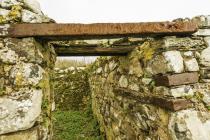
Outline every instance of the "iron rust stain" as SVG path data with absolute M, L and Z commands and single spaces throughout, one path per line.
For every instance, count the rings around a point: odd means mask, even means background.
M 153 34 L 168 35 L 187 34 L 191 34 L 197 31 L 198 29 L 197 24 L 196 24 L 192 22 L 150 22 L 146 23 L 108 23 L 86 24 L 57 24 L 53 23 L 47 24 L 12 24 L 8 32 L 9 32 L 8 36 L 11 37 L 30 37 L 28 36 L 35 37 L 61 37 L 82 36 L 100 36 L 121 35 L 146 35 Z

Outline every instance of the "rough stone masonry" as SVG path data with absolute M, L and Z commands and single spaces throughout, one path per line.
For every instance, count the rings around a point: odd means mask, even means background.
M 92 98 L 93 110 L 101 126 L 101 131 L 104 132 L 108 140 L 210 140 L 210 73 L 210 16 L 199 16 L 191 20 L 199 25 L 199 31 L 192 35 L 187 34 L 178 36 L 154 36 L 117 38 L 83 41 L 87 46 L 90 42 L 105 46 L 117 47 L 124 46 L 137 46 L 128 56 L 120 57 L 100 57 L 94 64 L 89 67 L 93 74 L 90 77 L 90 84 L 92 92 Z M 31 37 L 29 38 L 0 38 L 0 140 L 48 140 L 52 139 L 51 122 L 51 114 L 53 99 L 52 81 L 51 80 L 55 59 L 55 53 L 53 48 L 44 42 Z M 0 26 L 3 30 L 2 34 L 7 34 L 8 24 L 23 23 L 48 23 L 53 21 L 44 15 L 41 11 L 38 3 L 33 0 L 0 0 L 0 24 L 4 24 L 4 26 Z M 184 22 L 190 19 L 178 19 Z
M 191 22 L 196 22 L 199 26 L 199 31 L 192 35 L 178 36 L 156 36 L 120 38 L 111 43 L 121 46 L 134 44 L 139 46 L 127 56 L 121 57 L 100 57 L 95 63 L 91 65 L 92 74 L 89 81 L 92 92 L 92 101 L 94 113 L 99 121 L 101 126 L 101 130 L 106 136 L 107 140 L 210 140 L 210 52 L 210 16 L 200 16 L 192 19 Z M 189 19 L 178 19 L 178 21 L 189 21 Z
M 55 60 L 55 53 L 53 49 L 43 42 L 40 42 L 33 38 L 24 38 L 20 39 L 14 38 L 0 38 L 0 140 L 46 140 L 51 139 L 51 105 L 53 98 L 52 86 L 50 82 Z M 0 24 L 31 23 L 36 23 L 51 22 L 52 20 L 45 16 L 41 11 L 38 2 L 31 0 L 0 0 Z M 6 29 L 6 26 L 2 27 Z

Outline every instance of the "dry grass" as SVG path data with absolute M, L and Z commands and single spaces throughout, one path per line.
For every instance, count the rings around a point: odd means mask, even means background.
M 55 66 L 56 68 L 65 69 L 69 67 L 85 67 L 86 65 L 84 61 L 70 60 L 60 59 L 59 58 L 56 62 Z

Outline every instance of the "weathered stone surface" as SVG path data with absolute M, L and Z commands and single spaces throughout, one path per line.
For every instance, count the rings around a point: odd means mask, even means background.
M 4 8 L 10 8 L 14 5 L 22 5 L 22 3 L 16 0 L 1 0 L 0 2 L 0 6 Z M 0 13 L 0 15 L 1 15 L 1 14 Z
M 116 68 L 117 64 L 116 62 L 112 61 L 109 63 L 109 70 L 112 71 Z
M 170 75 L 160 76 L 156 76 L 154 77 L 156 86 L 172 86 L 183 85 L 188 84 L 197 83 L 199 79 L 199 77 L 198 73 L 194 72 L 195 73 L 186 73 L 178 74 Z
M 164 47 L 172 49 L 184 49 L 184 50 L 196 48 L 200 46 L 204 45 L 204 43 L 201 38 L 192 38 L 188 37 L 182 38 L 178 38 L 174 36 L 172 37 L 165 37 L 164 40 Z
M 10 76 L 11 80 L 13 79 L 13 81 L 12 81 L 14 85 L 19 86 L 29 86 L 29 85 L 33 86 L 37 86 L 41 81 L 43 79 L 44 71 L 40 66 L 35 64 L 29 63 L 20 63 L 20 64 L 12 68 Z
M 187 86 L 183 85 L 185 86 L 181 86 L 174 88 L 170 89 L 169 94 L 170 92 L 170 95 L 176 98 L 178 97 L 193 96 L 194 94 L 194 92 L 191 86 Z
M 7 64 L 15 64 L 17 61 L 18 56 L 17 55 L 14 51 L 7 49 L 9 48 L 3 48 L 5 49 L 1 49 L 0 52 L 0 61 Z
M 51 20 L 46 17 L 42 15 L 39 15 L 30 11 L 26 10 L 22 10 L 22 22 L 27 23 L 38 23 L 51 22 L 49 21 Z
M 21 89 L 21 90 L 17 92 L 13 92 L 11 96 L 8 97 L 10 98 L 5 97 L 1 97 L 0 100 L 0 125 L 0 134 L 4 134 L 17 131 L 24 130 L 31 128 L 37 120 L 41 112 L 42 96 L 42 91 L 33 89 L 30 90 L 26 88 L 27 89 Z
M 175 98 L 186 97 L 192 97 L 196 92 L 191 86 L 187 85 L 181 85 L 183 86 L 172 87 L 174 88 L 163 87 L 165 86 L 154 87 L 153 92 L 158 96 L 171 97 Z
M 200 112 L 193 110 L 184 110 L 174 113 L 170 118 L 169 129 L 173 140 L 187 139 L 192 140 L 209 140 L 210 138 L 210 118 L 209 113 L 205 112 Z
M 128 87 L 128 81 L 126 77 L 127 76 L 122 75 L 119 80 L 119 85 L 120 87 L 124 87 L 124 88 Z
M 189 72 L 192 72 L 199 71 L 199 66 L 197 60 L 194 58 L 190 59 L 184 59 L 185 70 Z
M 36 127 L 28 130 L 22 131 L 20 131 L 16 133 L 14 133 L 3 135 L 0 136 L 0 140 L 37 140 L 41 139 L 39 137 L 38 128 Z
M 201 58 L 200 63 L 205 66 L 210 66 L 210 54 L 209 56 L 210 52 L 210 47 L 209 47 L 205 49 L 201 52 Z
M 180 73 L 184 71 L 184 66 L 183 59 L 180 52 L 178 51 L 166 51 L 168 52 L 164 52 L 163 54 L 166 60 L 168 65 L 168 69 L 172 70 L 170 71 L 176 73 Z
M 195 34 L 194 32 L 194 36 L 210 36 L 210 29 L 199 29 Z
M 5 9 L 1 9 L 0 7 L 0 15 L 4 17 L 8 16 L 10 11 Z
M 130 89 L 135 91 L 139 91 L 139 86 L 136 84 L 131 84 L 127 87 Z
M 208 47 L 210 47 L 210 37 L 205 37 L 204 39 Z
M 167 63 L 166 58 L 165 60 L 164 56 L 160 55 L 158 55 L 152 59 L 149 63 L 146 69 L 147 73 L 151 74 L 152 75 L 160 74 L 164 74 L 171 71 L 168 66 Z
M 12 58 L 17 60 L 17 58 L 18 58 L 23 61 L 27 62 L 34 63 L 42 64 L 43 62 L 44 57 L 42 53 L 40 52 L 39 47 L 41 47 L 41 46 L 35 39 L 31 38 L 18 39 L 12 38 L 6 38 L 5 40 L 4 38 L 5 46 L 5 50 L 7 50 L 7 49 L 11 52 L 16 53 L 12 56 L 16 58 Z M 8 56 L 10 54 L 9 52 Z
M 197 17 L 193 17 L 192 21 L 196 23 L 197 25 L 198 23 L 198 26 L 202 28 L 202 27 L 206 27 L 210 25 L 208 25 L 208 20 L 206 16 L 195 16 Z
M 143 74 L 142 66 L 141 65 L 139 59 L 134 59 L 130 60 L 129 70 L 129 74 L 132 75 L 136 75 L 137 77 L 141 77 Z
M 41 15 L 42 13 L 40 5 L 38 1 L 36 0 L 23 0 L 23 1 L 26 7 L 27 6 L 30 10 L 33 10 L 31 11 Z

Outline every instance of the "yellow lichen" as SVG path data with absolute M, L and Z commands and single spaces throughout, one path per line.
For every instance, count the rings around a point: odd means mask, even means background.
M 15 5 L 13 6 L 12 7 L 12 8 L 8 15 L 9 19 L 12 21 L 16 22 L 20 20 L 21 16 L 22 7 L 19 5 Z
M 17 73 L 16 76 L 15 81 L 16 85 L 21 85 L 23 81 L 23 75 L 19 73 Z
M 144 63 L 145 65 L 146 63 L 146 62 L 152 59 L 155 52 L 155 50 L 152 46 L 151 48 L 150 42 L 145 42 L 140 46 L 138 47 L 130 54 L 129 59 L 138 58 L 138 59 L 143 61 Z
M 0 15 L 0 24 L 4 24 L 7 23 L 6 18 L 4 16 Z

